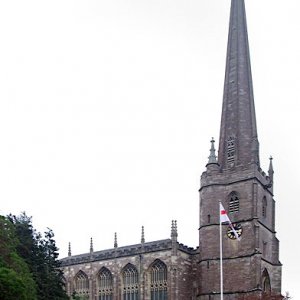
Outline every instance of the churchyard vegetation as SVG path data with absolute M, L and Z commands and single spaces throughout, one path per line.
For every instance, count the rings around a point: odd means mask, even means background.
M 0 216 L 0 300 L 13 300 L 17 299 L 28 300 L 57 300 L 68 299 L 64 289 L 64 282 L 58 258 L 58 249 L 55 242 L 53 230 L 49 229 L 43 234 L 39 233 L 32 225 L 32 219 L 24 213 L 18 216 L 11 215 L 7 216 Z

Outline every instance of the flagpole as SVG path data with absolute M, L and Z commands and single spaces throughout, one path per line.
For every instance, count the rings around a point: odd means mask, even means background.
M 222 221 L 220 217 L 220 223 L 219 227 L 220 235 L 220 300 L 223 300 L 223 261 L 222 263 L 223 259 L 222 242 Z M 221 207 L 221 203 L 220 201 L 220 205 Z

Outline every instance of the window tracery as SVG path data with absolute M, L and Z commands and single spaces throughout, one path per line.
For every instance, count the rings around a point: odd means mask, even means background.
M 89 282 L 88 277 L 83 271 L 79 271 L 75 277 L 75 290 L 76 294 L 80 295 L 82 297 L 86 297 L 82 299 L 88 298 L 89 292 Z
M 131 264 L 127 264 L 124 268 L 122 273 L 123 279 L 123 300 L 138 300 L 139 298 L 139 283 L 138 272 L 136 268 Z
M 168 298 L 167 276 L 167 268 L 165 264 L 160 260 L 157 260 L 152 264 L 151 269 L 151 284 L 150 288 L 151 292 L 151 300 L 167 300 Z
M 97 278 L 98 284 L 98 288 L 99 300 L 112 300 L 113 292 L 113 280 L 111 272 L 106 268 L 104 266 L 99 272 Z

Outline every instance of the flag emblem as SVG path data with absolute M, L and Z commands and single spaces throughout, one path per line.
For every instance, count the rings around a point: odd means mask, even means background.
M 232 232 L 234 237 L 238 240 L 240 240 L 240 239 L 239 235 L 237 231 L 231 222 L 228 216 L 226 211 L 223 206 L 221 202 L 220 203 L 220 224 L 224 223 L 228 223 L 230 227 L 231 231 Z

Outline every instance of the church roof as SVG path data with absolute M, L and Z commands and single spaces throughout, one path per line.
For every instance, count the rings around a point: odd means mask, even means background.
M 99 261 L 112 259 L 117 258 L 137 255 L 155 252 L 171 250 L 172 248 L 172 239 L 163 239 L 165 240 L 160 240 L 146 243 L 142 244 L 138 244 L 120 247 L 88 253 L 72 256 L 67 257 L 60 260 L 62 267 L 73 265 L 80 264 L 93 261 Z M 177 242 L 178 250 L 190 255 L 198 254 L 198 249 L 192 248 Z

